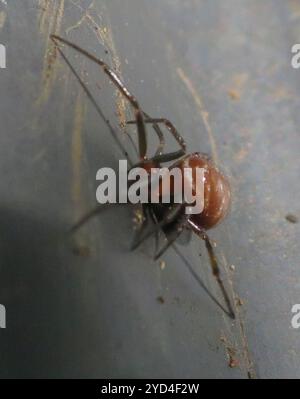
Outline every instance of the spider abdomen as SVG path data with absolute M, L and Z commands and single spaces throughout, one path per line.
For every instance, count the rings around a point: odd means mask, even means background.
M 191 216 L 192 221 L 200 227 L 206 230 L 216 226 L 227 214 L 230 207 L 231 199 L 231 192 L 228 180 L 218 169 L 214 164 L 205 154 L 197 153 L 193 153 L 182 161 L 179 166 L 181 168 L 186 168 L 188 167 L 192 169 L 192 179 L 191 183 L 195 190 L 196 185 L 202 183 L 196 181 L 196 168 L 204 168 L 204 207 L 201 213 L 192 215 Z

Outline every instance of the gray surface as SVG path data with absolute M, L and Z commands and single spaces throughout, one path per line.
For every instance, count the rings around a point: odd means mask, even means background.
M 291 306 L 299 301 L 299 225 L 285 221 L 286 213 L 300 214 L 299 199 L 299 107 L 300 72 L 290 67 L 290 47 L 298 41 L 300 10 L 297 1 L 222 0 L 166 0 L 162 1 L 124 0 L 96 1 L 85 13 L 90 1 L 14 1 L 0 7 L 6 15 L 0 41 L 8 47 L 7 70 L 0 70 L 1 101 L 0 194 L 1 233 L 0 300 L 7 308 L 7 329 L 0 331 L 0 377 L 218 377 L 222 378 L 259 377 L 300 377 L 299 332 L 290 328 Z M 129 207 L 112 210 L 89 224 L 70 241 L 65 232 L 74 221 L 95 204 L 96 170 L 102 166 L 117 167 L 121 154 L 106 125 L 96 114 L 61 59 L 53 60 L 49 54 L 49 36 L 51 32 L 59 33 L 104 58 L 118 69 L 147 112 L 154 116 L 165 116 L 172 120 L 187 140 L 190 149 L 211 152 L 231 177 L 235 200 L 230 217 L 210 235 L 218 242 L 217 250 L 230 291 L 242 299 L 234 325 L 220 313 L 185 267 L 181 259 L 171 249 L 164 257 L 166 268 L 162 271 L 150 257 L 151 242 L 135 253 L 128 252 L 132 233 L 132 212 Z M 115 92 L 96 69 L 68 51 L 70 58 L 79 71 L 86 70 L 86 81 L 92 85 L 104 113 L 111 121 L 126 148 L 131 144 L 118 126 Z M 202 243 L 195 240 L 179 249 L 214 293 L 218 295 Z M 74 245 L 88 246 L 91 256 L 81 257 L 73 254 Z M 227 361 L 231 347 L 240 367 L 230 368 Z M 155 299 L 163 296 L 166 302 L 162 305 Z

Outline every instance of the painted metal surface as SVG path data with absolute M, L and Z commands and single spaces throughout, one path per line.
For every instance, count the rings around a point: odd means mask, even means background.
M 290 47 L 298 41 L 300 9 L 297 1 L 179 0 L 152 1 L 140 0 L 80 1 L 60 0 L 17 1 L 0 4 L 0 41 L 7 47 L 7 68 L 0 70 L 1 101 L 0 194 L 0 303 L 7 307 L 7 329 L 0 329 L 0 377 L 186 377 L 197 378 L 300 377 L 299 332 L 291 328 L 291 306 L 299 301 L 299 224 L 291 224 L 284 218 L 287 213 L 299 214 L 299 84 L 300 72 L 290 67 Z M 56 55 L 49 39 L 50 32 L 60 34 L 101 57 L 116 69 L 148 113 L 169 118 L 183 134 L 191 151 L 198 150 L 210 153 L 230 177 L 234 192 L 234 200 L 230 217 L 219 227 L 211 232 L 229 291 L 235 297 L 237 320 L 233 323 L 218 310 L 186 267 L 188 263 L 214 294 L 219 296 L 202 242 L 194 238 L 190 244 L 178 247 L 184 259 L 171 249 L 163 258 L 165 265 L 151 260 L 151 242 L 132 254 L 130 250 L 133 211 L 128 207 L 114 208 L 87 225 L 73 237 L 67 234 L 68 229 L 85 212 L 95 205 L 96 171 L 103 166 L 117 167 L 122 154 L 111 134 L 111 129 L 133 158 L 134 152 L 122 124 L 130 114 L 129 105 L 119 97 L 100 71 L 70 50 L 65 52 L 95 95 L 107 122 L 99 117 L 61 58 Z

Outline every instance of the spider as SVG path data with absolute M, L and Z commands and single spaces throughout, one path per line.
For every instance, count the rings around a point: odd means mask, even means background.
M 165 118 L 152 118 L 142 110 L 137 100 L 123 83 L 116 73 L 103 61 L 70 41 L 53 34 L 50 36 L 57 49 L 74 74 L 87 95 L 99 112 L 99 107 L 92 95 L 63 52 L 59 44 L 63 44 L 73 49 L 101 67 L 104 72 L 133 107 L 135 119 L 127 122 L 127 124 L 135 124 L 137 128 L 139 162 L 135 165 L 143 168 L 149 173 L 152 168 L 160 168 L 163 163 L 175 162 L 169 168 L 175 165 L 182 169 L 188 166 L 194 172 L 195 168 L 204 168 L 204 207 L 201 213 L 189 215 L 185 211 L 186 204 L 169 203 L 147 204 L 142 204 L 143 215 L 141 225 L 132 245 L 132 249 L 136 249 L 144 240 L 153 235 L 157 238 L 160 231 L 165 234 L 166 242 L 160 250 L 156 250 L 155 259 L 159 258 L 176 240 L 185 229 L 191 231 L 204 241 L 209 257 L 212 272 L 219 286 L 226 305 L 226 309 L 218 302 L 219 307 L 233 320 L 235 315 L 230 299 L 223 282 L 213 246 L 206 231 L 215 226 L 224 219 L 229 210 L 231 199 L 231 192 L 228 180 L 219 170 L 210 158 L 205 154 L 199 152 L 187 153 L 185 141 L 171 122 Z M 153 157 L 147 156 L 147 134 L 146 127 L 150 123 L 159 140 L 159 145 Z M 169 152 L 164 152 L 165 143 L 164 136 L 161 126 L 165 127 L 168 132 L 173 136 L 179 147 L 177 151 Z M 73 231 L 83 225 L 86 221 L 99 212 L 99 206 L 82 218 L 73 228 Z M 144 235 L 145 228 L 149 220 L 153 222 L 152 227 Z M 194 180 L 189 184 L 195 184 Z

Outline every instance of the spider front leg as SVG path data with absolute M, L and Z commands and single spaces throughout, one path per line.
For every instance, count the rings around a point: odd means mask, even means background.
M 75 44 L 67 40 L 56 35 L 52 34 L 50 37 L 56 46 L 59 52 L 63 54 L 57 42 L 60 42 L 72 48 L 80 53 L 101 67 L 105 73 L 109 78 L 126 98 L 130 102 L 134 109 L 135 113 L 135 122 L 137 125 L 139 140 L 139 155 L 141 160 L 146 158 L 147 147 L 146 130 L 144 120 L 144 115 L 136 98 L 131 93 L 124 84 L 118 76 L 103 60 L 99 59 L 92 54 L 81 48 Z
M 145 120 L 143 121 L 147 124 L 152 124 L 153 128 L 159 137 L 160 143 L 154 156 L 151 161 L 158 163 L 162 163 L 172 161 L 182 157 L 186 154 L 186 144 L 184 140 L 175 127 L 170 121 L 164 118 L 150 118 L 144 111 Z M 180 146 L 180 150 L 168 153 L 163 154 L 162 150 L 165 144 L 163 133 L 158 125 L 162 123 L 165 124 L 179 145 Z M 136 121 L 127 121 L 127 124 L 136 124 Z M 137 165 L 142 167 L 143 160 Z
M 154 123 L 152 126 L 159 140 L 159 144 L 156 151 L 155 156 L 161 155 L 163 152 L 164 147 L 165 145 L 165 141 L 163 133 L 158 124 Z M 144 117 L 150 119 L 150 116 L 146 113 L 144 111 Z M 130 120 L 129 122 L 126 123 L 130 123 Z
M 183 138 L 173 124 L 168 119 L 164 118 L 151 118 L 147 115 L 144 112 L 145 117 L 144 122 L 147 124 L 154 124 L 152 125 L 157 126 L 160 124 L 164 124 L 175 139 L 178 144 L 183 152 L 184 154 L 186 151 L 186 144 Z M 127 124 L 134 124 L 137 122 L 135 121 L 128 121 Z

